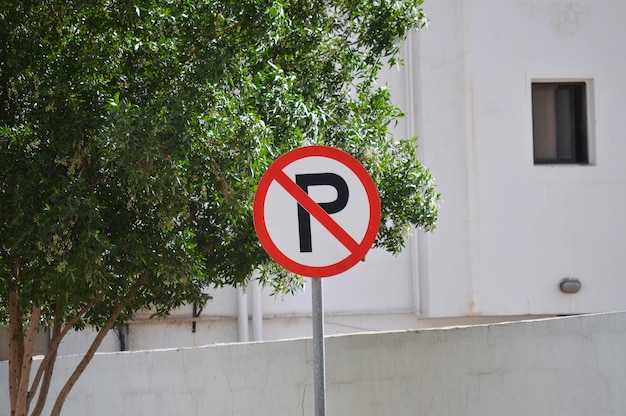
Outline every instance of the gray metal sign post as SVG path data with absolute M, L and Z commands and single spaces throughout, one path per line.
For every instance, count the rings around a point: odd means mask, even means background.
M 314 404 L 315 416 L 326 416 L 326 388 L 325 363 L 324 317 L 323 292 L 322 278 L 311 279 L 312 289 L 312 311 L 313 333 L 313 352 L 314 374 L 314 395 L 315 402 Z

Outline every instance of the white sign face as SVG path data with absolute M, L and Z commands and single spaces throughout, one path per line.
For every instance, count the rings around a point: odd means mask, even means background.
M 261 180 L 255 196 L 254 207 L 255 227 L 263 246 L 271 257 L 281 265 L 292 272 L 310 277 L 327 277 L 345 271 L 362 259 L 370 248 L 376 236 L 380 220 L 380 204 L 376 188 L 370 176 L 360 163 L 351 156 L 337 149 L 321 146 L 310 146 L 297 149 L 284 155 L 272 164 Z

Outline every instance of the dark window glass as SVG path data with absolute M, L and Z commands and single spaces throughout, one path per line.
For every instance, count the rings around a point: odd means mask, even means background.
M 532 83 L 532 92 L 533 134 L 534 164 L 555 164 L 559 163 L 580 164 L 585 164 L 589 162 L 588 153 L 586 104 L 586 84 L 582 82 L 570 82 L 566 83 Z

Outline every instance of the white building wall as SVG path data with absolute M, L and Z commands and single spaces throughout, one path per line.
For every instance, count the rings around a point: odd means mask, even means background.
M 626 313 L 616 313 L 491 325 L 327 337 L 326 361 L 328 414 L 355 416 L 405 415 L 526 416 L 530 415 L 615 416 L 626 414 L 626 397 L 623 393 L 626 377 Z M 74 387 L 63 409 L 62 415 L 102 416 L 117 415 L 233 415 L 276 416 L 313 415 L 313 368 L 311 339 L 287 341 L 220 345 L 200 348 L 106 354 L 98 354 Z M 60 389 L 59 381 L 68 376 L 80 357 L 59 358 L 51 391 L 53 397 Z M 0 416 L 8 416 L 7 362 L 0 362 Z
M 589 2 L 564 0 L 552 1 L 443 0 L 424 4 L 432 26 L 419 33 L 414 55 L 419 56 L 420 134 L 423 138 L 424 163 L 432 169 L 444 199 L 438 229 L 427 238 L 427 268 L 420 278 L 427 281 L 427 316 L 557 314 L 624 309 L 626 258 L 622 255 L 626 223 L 620 216 L 626 207 L 626 175 L 623 169 L 626 141 L 621 139 L 626 128 L 626 84 L 622 81 L 626 64 L 621 17 L 626 11 L 626 3 L 616 0 Z M 534 165 L 532 143 L 531 84 L 532 80 L 582 80 L 589 81 L 590 121 L 592 165 Z M 558 282 L 565 277 L 577 277 L 582 283 L 581 293 L 566 296 L 558 291 Z

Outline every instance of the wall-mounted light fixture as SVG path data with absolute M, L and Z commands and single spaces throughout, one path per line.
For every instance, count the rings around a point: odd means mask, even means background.
M 560 290 L 564 293 L 573 294 L 579 292 L 582 286 L 582 283 L 576 278 L 571 278 L 567 277 L 569 278 L 564 278 L 559 282 L 559 286 Z

